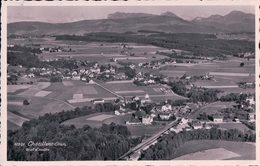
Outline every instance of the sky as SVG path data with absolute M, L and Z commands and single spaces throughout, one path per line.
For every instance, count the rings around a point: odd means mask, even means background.
M 27 21 L 39 21 L 44 22 L 57 23 L 72 22 L 81 20 L 102 19 L 107 18 L 107 15 L 113 13 L 117 12 L 134 13 L 141 13 L 160 14 L 169 11 L 174 13 L 180 17 L 187 20 L 191 20 L 197 17 L 208 17 L 211 15 L 219 14 L 220 15 L 225 15 L 235 10 L 254 14 L 254 6 L 145 6 L 109 6 L 73 6 L 44 6 L 39 7 L 35 6 L 8 6 L 8 23 L 12 22 Z

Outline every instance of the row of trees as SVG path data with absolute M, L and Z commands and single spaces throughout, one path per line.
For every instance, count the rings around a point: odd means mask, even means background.
M 245 101 L 248 96 L 248 94 L 231 93 L 229 94 L 228 94 L 224 96 L 222 96 L 220 97 L 220 101 L 227 102 L 234 101 L 238 103 L 242 103 L 240 102 Z
M 8 131 L 8 160 L 23 161 L 40 161 L 63 160 L 115 160 L 125 153 L 133 146 L 141 142 L 141 138 L 130 138 L 131 135 L 126 126 L 122 126 L 112 123 L 109 125 L 104 124 L 99 128 L 92 128 L 86 124 L 83 128 L 77 128 L 73 125 L 69 126 L 62 125 L 61 123 L 69 119 L 93 113 L 102 110 L 97 110 L 101 107 L 100 105 L 93 109 L 92 107 L 77 108 L 74 110 L 52 114 L 47 114 L 36 119 L 25 122 L 21 128 L 15 131 Z M 55 146 L 31 147 L 27 144 L 31 141 L 42 143 L 42 142 L 51 143 L 59 143 L 64 145 L 62 146 Z M 26 151 L 26 148 L 45 148 L 49 151 Z M 25 143 L 25 146 L 17 146 L 16 143 Z M 104 104 L 104 110 L 110 106 Z
M 167 135 L 162 136 L 162 137 L 159 142 L 149 148 L 141 153 L 141 155 L 140 159 L 143 160 L 170 160 L 174 158 L 178 157 L 178 154 L 176 153 L 178 148 L 182 146 L 185 142 L 193 140 L 223 140 L 232 141 L 251 142 L 255 142 L 255 134 L 251 133 L 247 133 L 239 132 L 241 131 L 235 129 L 227 130 L 221 130 L 214 127 L 209 130 L 205 129 L 201 129 L 188 131 L 183 131 L 177 134 L 175 133 L 171 133 Z

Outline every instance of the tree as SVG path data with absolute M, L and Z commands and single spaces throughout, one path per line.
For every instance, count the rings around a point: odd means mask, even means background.
M 241 62 L 240 65 L 240 67 L 244 67 L 244 62 Z
M 23 102 L 23 105 L 29 105 L 30 104 L 28 100 L 26 98 Z

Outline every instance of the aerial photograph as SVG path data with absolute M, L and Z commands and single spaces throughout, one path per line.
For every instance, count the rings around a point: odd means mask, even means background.
M 36 161 L 137 160 L 256 160 L 255 65 L 255 6 L 9 6 L 7 17 L 7 129 L 7 160 L 12 161 Z

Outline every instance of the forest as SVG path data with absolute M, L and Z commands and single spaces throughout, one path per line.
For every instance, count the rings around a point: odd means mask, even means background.
M 40 49 L 35 49 L 27 47 L 19 46 L 15 45 L 14 47 L 8 48 L 7 57 L 7 63 L 14 66 L 21 65 L 27 67 L 34 67 L 38 66 L 39 67 L 43 66 L 43 65 L 38 58 L 36 54 L 37 54 L 41 53 Z
M 170 160 L 174 158 L 179 157 L 177 153 L 176 154 L 178 147 L 182 146 L 185 142 L 193 140 L 223 140 L 230 141 L 251 142 L 255 142 L 255 139 L 256 135 L 250 132 L 246 133 L 240 132 L 239 130 L 235 129 L 225 130 L 221 130 L 214 127 L 208 130 L 206 129 L 191 130 L 189 131 L 183 131 L 179 133 L 171 133 L 167 135 L 162 136 L 159 142 L 154 145 L 153 145 L 146 150 L 141 153 L 140 161 L 141 160 Z
M 221 91 L 215 89 L 211 89 L 196 87 L 192 87 L 190 90 L 186 88 L 185 83 L 181 81 L 174 81 L 167 84 L 171 87 L 171 88 L 173 92 L 179 95 L 186 97 L 188 97 L 190 102 L 195 102 L 193 103 L 202 102 L 214 102 L 218 100 L 217 94 Z M 223 100 L 225 100 L 224 97 Z
M 15 131 L 8 131 L 8 160 L 23 161 L 36 161 L 73 160 L 115 160 L 128 151 L 132 147 L 141 142 L 141 137 L 131 138 L 131 134 L 128 130 L 126 126 L 116 125 L 114 122 L 108 125 L 104 124 L 99 128 L 92 128 L 86 125 L 82 128 L 77 129 L 74 125 L 68 126 L 60 124 L 66 120 L 90 114 L 98 111 L 100 112 L 110 110 L 112 106 L 107 104 L 102 105 L 101 104 L 94 108 L 89 107 L 77 108 L 74 110 L 52 114 L 47 114 L 36 119 L 25 122 L 21 128 Z M 33 148 L 42 148 L 49 149 L 45 151 L 37 150 L 30 151 L 33 147 L 30 146 L 30 141 L 38 143 L 45 143 L 57 145 L 58 146 L 38 146 Z M 24 143 L 24 146 L 16 146 L 20 143 Z

